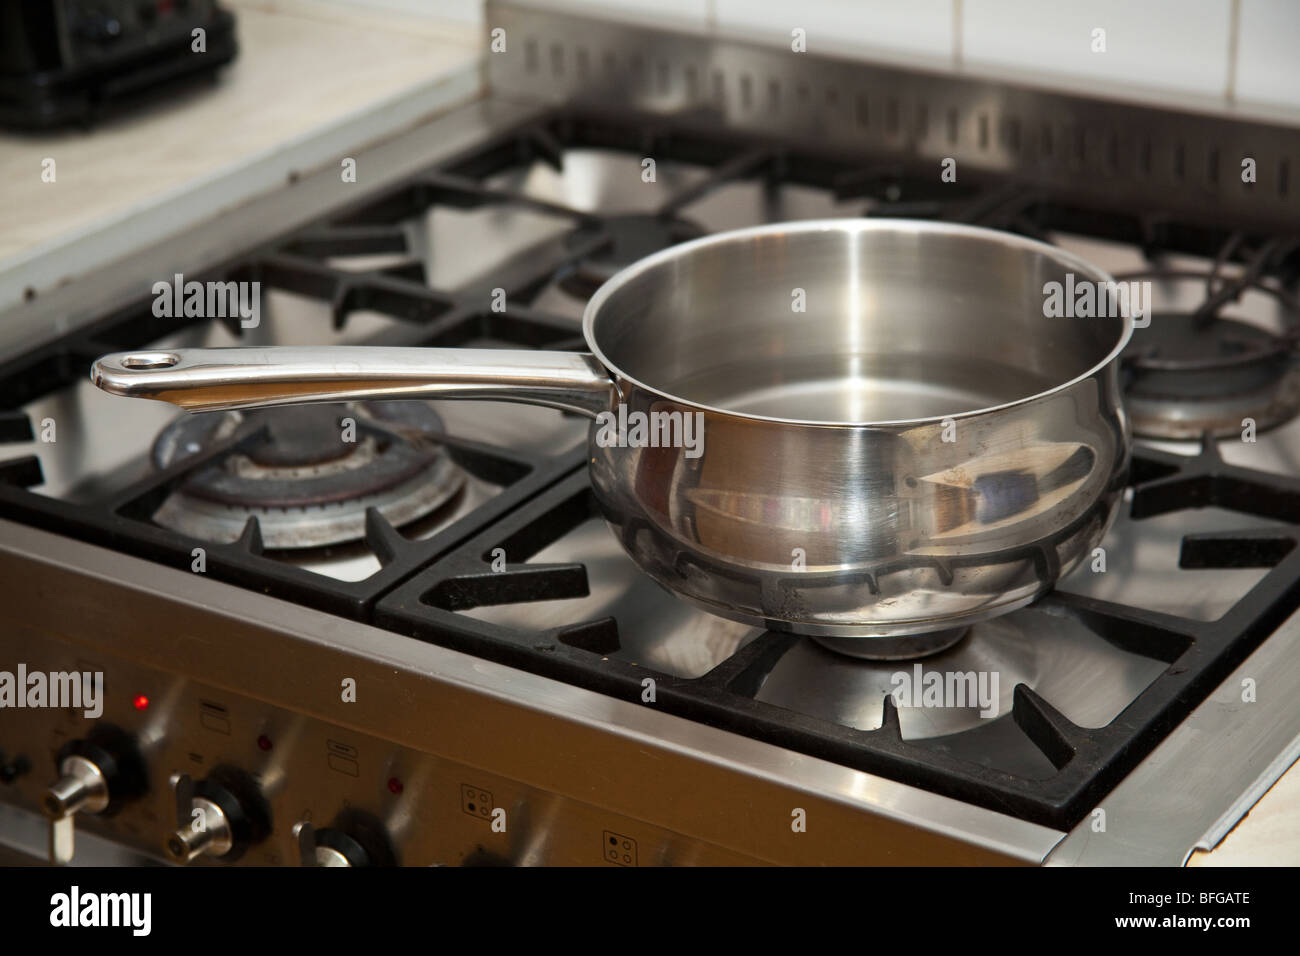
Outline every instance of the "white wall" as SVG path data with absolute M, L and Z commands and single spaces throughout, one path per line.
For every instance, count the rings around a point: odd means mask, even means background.
M 379 10 L 411 14 L 425 14 L 445 20 L 462 23 L 481 24 L 483 14 L 484 0 L 332 0 L 357 6 L 374 8 Z
M 1034 80 L 1063 88 L 1120 92 L 1145 100 L 1273 107 L 1300 110 L 1300 0 L 526 0 L 529 4 L 686 29 L 713 30 L 775 44 L 788 44 L 793 27 L 806 29 L 809 51 L 908 61 L 978 74 Z M 1105 30 L 1105 52 L 1093 51 L 1095 28 Z M 371 3 L 416 2 L 420 0 L 364 0 Z M 429 0 L 434 5 L 467 0 Z

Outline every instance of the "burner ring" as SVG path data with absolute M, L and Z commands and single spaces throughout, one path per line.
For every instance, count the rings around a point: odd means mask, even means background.
M 253 411 L 181 416 L 157 437 L 153 451 L 154 465 L 163 470 L 255 424 L 262 427 L 237 449 L 189 473 L 153 513 L 155 523 L 203 540 L 229 542 L 237 540 L 250 517 L 257 518 L 263 544 L 268 549 L 314 548 L 363 538 L 366 512 L 373 507 L 396 527 L 428 515 L 457 496 L 467 478 L 437 439 L 444 432 L 441 420 L 427 404 L 373 402 L 338 405 L 292 406 Z M 351 416 L 356 432 L 346 438 L 340 418 Z
M 1282 335 L 1230 315 L 1169 312 L 1153 313 L 1147 326 L 1136 330 L 1121 360 L 1126 404 L 1136 436 L 1174 440 L 1196 438 L 1206 433 L 1222 437 L 1240 432 L 1244 418 L 1253 420 L 1258 431 L 1273 427 L 1300 414 L 1300 369 L 1296 349 L 1300 318 L 1300 303 L 1283 290 L 1255 279 L 1242 283 L 1238 294 L 1253 290 L 1270 295 L 1288 312 L 1288 330 Z M 1229 283 L 1234 280 L 1215 271 L 1154 269 L 1117 275 L 1116 281 L 1124 282 L 1144 279 L 1193 281 Z

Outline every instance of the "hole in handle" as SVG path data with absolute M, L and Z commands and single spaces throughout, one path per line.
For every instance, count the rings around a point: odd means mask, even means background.
M 174 353 L 166 352 L 148 352 L 123 356 L 120 361 L 122 366 L 129 369 L 151 369 L 170 368 L 179 364 L 180 356 Z

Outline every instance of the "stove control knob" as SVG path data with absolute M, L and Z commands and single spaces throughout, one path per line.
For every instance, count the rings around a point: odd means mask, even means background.
M 195 783 L 188 774 L 176 773 L 170 779 L 176 798 L 177 828 L 165 841 L 167 857 L 177 864 L 185 864 L 201 856 L 217 858 L 224 862 L 235 861 L 251 846 L 264 840 L 271 830 L 269 809 L 256 784 L 247 774 L 232 768 L 218 767 L 202 781 Z
M 312 867 L 367 867 L 395 865 L 394 854 L 381 822 L 367 815 L 355 811 L 342 814 L 333 827 L 317 829 L 307 820 L 295 825 L 293 832 L 298 844 L 301 865 Z
M 148 789 L 143 761 L 131 737 L 111 725 L 100 725 L 85 738 L 68 743 L 60 751 L 56 760 L 60 778 L 47 789 L 42 801 L 42 808 L 50 821 L 49 850 L 51 863 L 68 863 L 74 855 L 74 817 L 76 813 L 112 814 L 125 802 L 140 796 Z

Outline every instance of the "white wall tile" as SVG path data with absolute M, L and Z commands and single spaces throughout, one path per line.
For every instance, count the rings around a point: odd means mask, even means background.
M 525 0 L 531 6 L 551 7 L 559 11 L 612 20 L 620 19 L 649 26 L 659 26 L 665 29 L 684 28 L 702 30 L 708 26 L 709 0 Z
M 338 0 L 338 2 L 407 14 L 420 15 L 461 23 L 482 24 L 484 0 Z
M 1002 66 L 1018 72 L 1077 78 L 1095 78 L 1110 84 L 1219 97 L 1226 92 L 1231 0 L 1052 0 L 962 0 L 962 55 L 964 64 Z M 1093 28 L 1106 30 L 1106 53 L 1094 53 L 1091 49 Z
M 1238 100 L 1276 103 L 1300 108 L 1300 4 L 1293 0 L 1242 0 L 1239 29 L 1236 94 Z
M 951 58 L 953 39 L 953 0 L 910 0 L 904 3 L 893 0 L 714 0 L 718 30 L 727 33 L 736 33 L 782 45 L 790 45 L 792 29 L 800 27 L 807 31 L 808 53 L 846 53 L 858 50 L 889 50 L 901 54 L 917 54 L 947 60 Z

